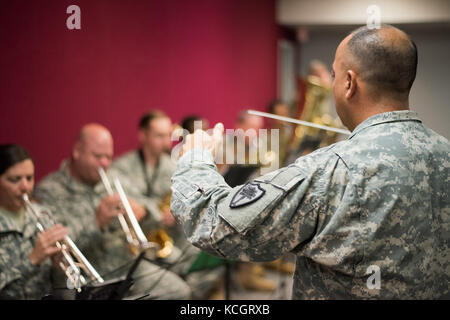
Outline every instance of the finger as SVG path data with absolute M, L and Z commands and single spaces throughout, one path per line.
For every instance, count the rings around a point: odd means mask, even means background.
M 216 124 L 213 131 L 213 139 L 215 144 L 217 145 L 221 142 L 223 138 L 224 128 L 223 124 L 219 122 L 219 123 Z
M 115 205 L 120 204 L 120 197 L 118 193 L 114 193 L 114 194 L 104 198 L 104 201 L 110 205 Z
M 119 194 L 117 193 L 115 193 L 112 197 L 113 201 L 118 202 L 120 203 L 121 199 Z
M 43 233 L 42 233 L 38 235 L 38 237 L 36 245 L 39 244 L 40 244 L 41 247 L 45 248 L 47 245 L 47 235 Z
M 189 134 L 185 137 L 184 144 L 190 144 L 193 139 L 193 134 Z
M 221 139 L 223 135 L 224 131 L 224 125 L 220 122 L 216 124 L 213 131 L 213 137 L 216 139 L 220 138 Z
M 61 249 L 57 247 L 47 247 L 46 249 L 45 247 L 44 254 L 47 256 L 51 256 L 61 251 Z
M 55 246 L 55 244 L 56 242 L 64 239 L 64 238 L 68 233 L 68 229 L 64 227 L 61 227 L 61 228 L 50 230 L 47 233 L 47 237 L 45 242 L 45 246 Z
M 62 224 L 57 224 L 53 226 L 45 231 L 45 232 L 43 233 L 48 235 L 61 230 L 66 229 Z
M 116 193 L 114 193 L 114 194 L 106 196 L 104 198 L 100 201 L 108 206 L 109 206 L 115 203 L 119 199 L 120 199 L 119 195 Z
M 103 201 L 104 207 L 105 207 L 107 212 L 106 214 L 110 216 L 114 216 L 118 214 L 122 209 L 122 202 L 119 195 L 117 193 L 106 198 L 105 197 Z

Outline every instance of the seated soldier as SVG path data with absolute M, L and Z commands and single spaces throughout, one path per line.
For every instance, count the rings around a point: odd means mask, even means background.
M 59 224 L 41 233 L 38 233 L 36 218 L 27 211 L 22 197 L 25 194 L 29 195 L 33 189 L 34 183 L 34 163 L 28 152 L 19 145 L 9 144 L 0 146 L 0 272 L 0 299 L 39 299 L 50 293 L 52 288 L 51 277 L 51 271 L 52 265 L 49 258 L 53 258 L 59 254 L 60 250 L 54 243 L 63 239 L 67 234 L 68 230 Z
M 117 216 L 123 212 L 120 198 L 117 194 L 107 195 L 103 186 L 100 181 L 99 168 L 108 169 L 111 163 L 113 155 L 113 140 L 108 130 L 99 124 L 88 124 L 82 128 L 73 148 L 71 159 L 64 161 L 60 169 L 44 178 L 38 185 L 35 191 L 36 197 L 50 207 L 57 219 L 67 225 L 71 237 L 95 268 L 105 280 L 126 274 L 135 256 L 132 253 L 118 222 Z M 133 277 L 135 283 L 129 292 L 129 296 L 149 295 L 148 299 L 185 299 L 190 298 L 190 289 L 184 281 L 173 273 L 163 269 L 147 261 L 142 261 Z M 128 199 L 138 221 L 142 219 L 146 213 L 145 209 L 136 201 L 130 198 Z
M 161 111 L 152 111 L 142 117 L 139 123 L 139 136 L 140 148 L 129 152 L 113 161 L 112 170 L 119 175 L 128 194 L 136 198 L 145 207 L 149 214 L 140 222 L 145 233 L 150 236 L 158 230 L 169 235 L 173 240 L 174 244 L 173 251 L 163 262 L 174 272 L 183 277 L 190 286 L 193 298 L 198 299 L 206 298 L 224 273 L 224 268 L 212 268 L 190 272 L 192 266 L 199 256 L 200 250 L 191 245 L 186 239 L 182 230 L 175 222 L 169 208 L 171 177 L 175 169 L 176 165 L 167 153 L 171 148 L 172 142 L 171 137 L 173 124 L 169 117 Z

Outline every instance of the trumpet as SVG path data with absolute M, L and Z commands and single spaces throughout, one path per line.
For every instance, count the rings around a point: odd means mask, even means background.
M 81 287 L 87 284 L 87 281 L 81 270 L 90 278 L 90 280 L 96 283 L 101 283 L 105 282 L 69 237 L 65 236 L 62 242 L 57 241 L 56 246 L 61 250 L 63 257 L 62 261 L 59 262 L 59 265 L 64 272 L 74 289 L 81 293 Z M 38 208 L 30 201 L 27 194 L 23 194 L 22 198 L 23 198 L 27 211 L 34 215 L 37 220 L 37 227 L 40 232 L 44 232 L 55 224 L 55 220 L 49 211 Z
M 143 232 L 134 214 L 120 182 L 116 176 L 113 180 L 115 188 L 121 200 L 122 206 L 126 214 L 126 218 L 123 214 L 119 214 L 118 217 L 121 226 L 126 236 L 126 238 L 131 247 L 131 251 L 136 254 L 140 252 L 156 246 L 156 244 L 149 242 Z M 98 170 L 102 181 L 106 190 L 109 196 L 114 194 L 113 189 L 104 169 L 101 166 Z

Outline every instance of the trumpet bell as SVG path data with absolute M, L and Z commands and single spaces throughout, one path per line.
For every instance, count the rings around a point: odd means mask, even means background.
M 168 257 L 173 251 L 173 241 L 166 231 L 162 229 L 159 229 L 154 232 L 150 233 L 147 237 L 148 241 L 154 243 L 159 244 L 160 248 L 157 252 L 157 257 L 163 259 Z

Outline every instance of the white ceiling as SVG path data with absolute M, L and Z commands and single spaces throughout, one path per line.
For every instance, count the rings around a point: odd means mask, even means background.
M 326 26 L 357 25 L 366 24 L 369 17 L 367 10 L 370 5 L 376 5 L 380 10 L 381 23 L 396 24 L 450 24 L 450 0 L 277 0 L 277 22 L 282 25 L 287 26 Z

